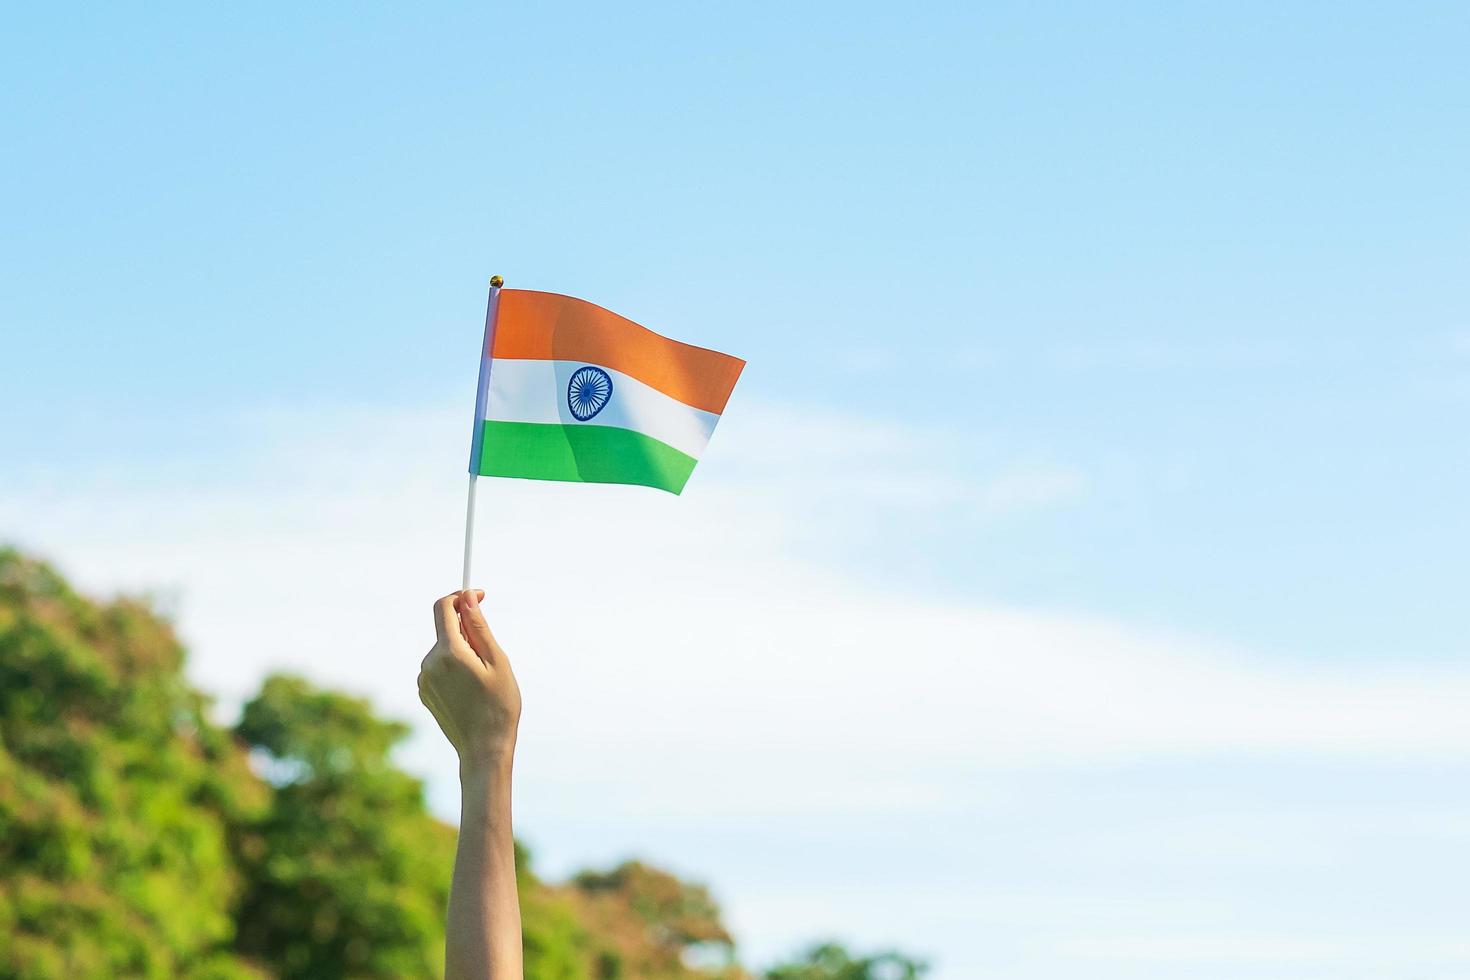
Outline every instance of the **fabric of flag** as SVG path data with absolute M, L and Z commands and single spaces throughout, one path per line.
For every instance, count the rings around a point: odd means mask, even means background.
M 717 424 L 745 362 L 732 356 L 670 340 L 594 304 L 563 295 L 534 291 L 501 289 L 487 314 L 487 341 L 482 367 L 470 468 L 477 475 L 546 480 L 647 485 L 679 494 Z

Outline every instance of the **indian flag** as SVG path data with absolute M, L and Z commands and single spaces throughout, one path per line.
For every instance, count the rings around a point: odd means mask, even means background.
M 487 318 L 470 463 L 474 475 L 577 482 L 635 484 L 680 493 L 709 440 L 745 363 L 742 359 L 668 339 L 601 307 L 572 297 L 537 291 L 492 288 Z

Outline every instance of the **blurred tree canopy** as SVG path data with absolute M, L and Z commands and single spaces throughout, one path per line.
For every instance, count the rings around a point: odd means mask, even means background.
M 244 749 L 206 720 L 206 700 L 181 680 L 182 650 L 164 624 L 137 602 L 96 605 L 77 596 L 49 568 L 0 551 L 0 976 L 37 979 L 62 977 L 237 978 L 269 975 L 234 953 L 234 905 L 247 884 L 231 851 L 232 828 L 268 806 L 269 790 L 251 774 Z
M 316 980 L 439 977 L 455 831 L 427 812 L 420 782 L 394 766 L 390 755 L 408 728 L 376 717 L 368 703 L 288 676 L 270 676 L 230 731 L 209 720 L 209 700 L 183 677 L 184 652 L 166 622 L 137 600 L 96 603 L 76 594 L 54 571 L 9 549 L 0 549 L 0 980 L 127 978 L 206 980 Z M 579 874 L 563 885 L 544 882 L 531 871 L 528 852 L 517 846 L 528 980 L 748 980 L 708 890 L 640 862 Z M 894 953 L 858 960 L 830 944 L 765 975 L 773 980 L 910 980 L 923 970 Z
M 828 942 L 817 945 L 793 962 L 769 969 L 765 974 L 765 980 L 919 980 L 927 971 L 927 965 L 897 952 L 889 951 L 856 958 L 839 944 Z
M 266 772 L 277 782 L 264 815 L 238 824 L 237 853 L 246 884 L 236 910 L 237 948 L 255 959 L 270 960 L 282 980 L 321 980 L 433 976 L 443 957 L 443 917 L 455 844 L 454 831 L 426 813 L 420 783 L 392 766 L 387 753 L 407 732 L 406 726 L 376 719 L 365 701 L 316 690 L 298 678 L 272 676 L 244 709 L 235 734 L 271 760 Z

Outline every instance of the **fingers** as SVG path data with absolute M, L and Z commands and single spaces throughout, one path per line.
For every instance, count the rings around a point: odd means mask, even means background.
M 434 603 L 434 621 L 438 639 L 437 648 L 458 659 L 463 659 L 478 667 L 491 666 L 502 660 L 503 656 L 479 607 L 485 595 L 484 590 L 468 590 L 443 597 Z
M 452 640 L 460 635 L 460 626 L 455 604 L 458 594 L 456 593 L 441 598 L 435 602 L 433 608 L 434 622 L 437 638 L 440 644 L 447 646 Z
M 479 605 L 484 596 L 483 590 L 468 590 L 459 594 L 456 602 L 464 635 L 470 645 L 485 663 L 493 666 L 501 655 L 497 644 Z

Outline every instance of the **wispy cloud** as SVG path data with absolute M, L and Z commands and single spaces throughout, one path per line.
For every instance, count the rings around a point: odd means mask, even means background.
M 895 582 L 880 590 L 820 561 L 820 551 L 792 543 L 883 522 L 894 509 L 958 506 L 1001 515 L 1054 505 L 1084 491 L 1080 473 L 1021 460 L 980 481 L 910 466 L 947 437 L 843 418 L 762 410 L 717 439 L 712 453 L 727 456 L 680 500 L 638 489 L 492 483 L 484 491 L 477 569 L 529 682 L 528 745 L 546 747 L 539 777 L 571 784 L 609 771 L 612 755 L 636 744 L 640 757 L 729 789 L 741 806 L 760 808 L 764 792 L 794 792 L 814 765 L 833 775 L 913 774 L 930 768 L 1161 753 L 1288 749 L 1349 756 L 1452 753 L 1470 746 L 1470 672 L 1274 666 L 1194 636 L 1157 634 L 1097 619 L 930 599 Z M 5 524 L 98 587 L 175 588 L 199 680 L 239 698 L 267 668 L 294 668 L 369 691 L 404 716 L 419 716 L 410 674 L 426 635 L 422 605 L 454 585 L 460 518 L 458 414 L 349 412 L 313 418 L 260 416 L 247 425 L 254 449 L 199 477 L 97 494 L 86 487 L 2 501 Z M 660 805 L 688 806 L 687 780 Z M 738 773 L 756 771 L 759 784 L 741 787 Z M 705 720 L 726 715 L 741 723 L 709 727 Z
M 823 561 L 817 540 L 886 524 L 906 511 L 965 507 L 998 519 L 1065 504 L 1087 491 L 1081 472 L 1020 457 L 975 477 L 928 463 L 952 435 L 775 408 L 753 408 L 715 437 L 709 461 L 680 500 L 640 489 L 492 482 L 482 489 L 477 572 L 527 695 L 519 801 L 532 826 L 565 826 L 570 815 L 594 812 L 609 839 L 626 841 L 651 822 L 922 820 L 971 807 L 984 772 L 1256 753 L 1354 761 L 1454 758 L 1470 747 L 1470 671 L 1280 666 L 1196 636 L 1158 633 L 1096 618 L 936 598 Z M 371 695 L 391 712 L 421 723 L 407 759 L 430 777 L 434 800 L 450 813 L 455 768 L 417 703 L 413 677 L 430 637 L 428 602 L 456 586 L 462 513 L 462 412 L 361 410 L 239 419 L 237 444 L 214 447 L 219 459 L 152 483 L 135 472 L 98 474 L 99 486 L 36 478 L 0 495 L 0 524 L 95 589 L 174 589 L 196 679 L 231 702 L 248 695 L 265 670 L 291 669 Z M 736 920 L 763 926 L 773 905 L 735 891 Z

